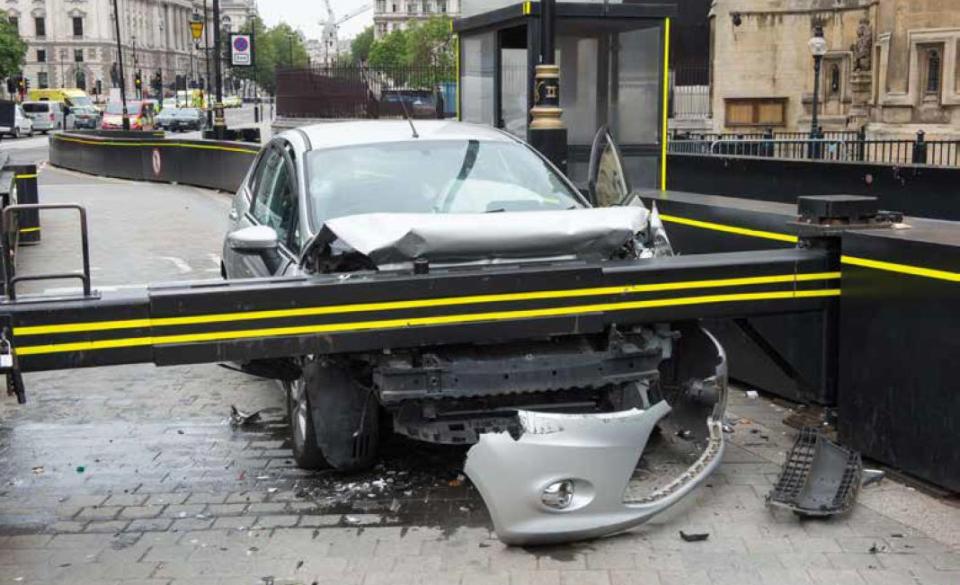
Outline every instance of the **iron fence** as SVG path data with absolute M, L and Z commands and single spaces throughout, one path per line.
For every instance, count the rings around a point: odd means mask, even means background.
M 428 66 L 422 67 L 372 68 L 351 66 L 292 68 L 277 71 L 277 115 L 296 118 L 403 118 L 407 112 L 413 118 L 446 118 L 455 116 L 455 95 L 456 73 L 453 68 Z
M 847 162 L 863 162 L 910 165 L 915 164 L 956 167 L 960 166 L 960 140 L 926 140 L 924 133 L 919 131 L 915 140 L 893 139 L 866 139 L 865 132 L 861 131 L 824 132 L 813 138 L 804 133 L 722 134 L 704 134 L 672 133 L 668 147 L 669 153 L 723 156 L 738 156 Z

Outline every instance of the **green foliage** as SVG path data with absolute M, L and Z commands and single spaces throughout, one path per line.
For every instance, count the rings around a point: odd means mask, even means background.
M 306 67 L 309 61 L 307 52 L 301 35 L 285 22 L 269 29 L 258 16 L 248 21 L 242 32 L 255 34 L 254 56 L 257 67 L 235 68 L 232 71 L 233 76 L 240 79 L 256 79 L 261 88 L 269 93 L 274 94 L 276 87 L 276 73 L 278 68 L 297 67 Z
M 351 46 L 351 59 L 354 64 L 360 64 L 366 62 L 370 57 L 371 50 L 375 40 L 374 30 L 371 25 L 353 39 Z
M 12 24 L 5 18 L 0 17 L 0 79 L 10 77 L 19 74 L 23 67 L 27 46 L 25 42 L 20 38 L 18 33 Z
M 452 33 L 450 27 L 450 19 L 445 17 L 434 17 L 422 23 L 412 24 L 403 30 L 395 30 L 379 40 L 373 42 L 368 63 L 372 67 L 384 68 L 405 67 L 433 67 L 452 68 L 455 58 Z

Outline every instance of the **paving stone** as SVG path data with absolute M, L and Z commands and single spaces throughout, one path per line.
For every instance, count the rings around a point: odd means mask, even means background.
M 506 572 L 494 571 L 465 571 L 461 581 L 462 585 L 510 585 L 510 574 Z
M 129 506 L 122 509 L 119 514 L 119 518 L 126 519 L 138 519 L 153 518 L 159 516 L 163 510 L 163 506 Z
M 98 506 L 94 507 L 86 507 L 82 509 L 76 517 L 77 520 L 110 520 L 117 517 L 121 511 L 121 507 L 117 506 Z
M 274 528 L 279 527 L 291 527 L 297 524 L 300 516 L 292 515 L 269 515 L 267 516 L 261 516 L 257 518 L 256 525 L 262 527 Z
M 94 533 L 98 532 L 103 533 L 116 533 L 125 530 L 130 521 L 128 520 L 118 520 L 114 521 L 92 521 L 87 524 L 83 532 Z
M 247 504 L 239 503 L 232 504 L 211 504 L 207 506 L 206 513 L 212 516 L 234 516 L 243 514 L 247 507 Z
M 145 504 L 152 506 L 159 506 L 183 504 L 191 494 L 187 493 L 156 493 L 150 495 Z
M 857 570 L 844 569 L 840 570 L 834 569 L 825 569 L 816 568 L 807 570 L 816 585 L 866 585 L 866 583 L 859 574 Z

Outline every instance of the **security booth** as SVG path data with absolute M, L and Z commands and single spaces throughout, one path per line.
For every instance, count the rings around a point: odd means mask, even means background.
M 670 18 L 677 13 L 676 1 L 555 1 L 554 17 L 547 22 L 555 49 L 555 63 L 559 68 L 560 106 L 567 136 L 566 155 L 567 174 L 580 185 L 586 185 L 592 143 L 599 129 L 605 125 L 621 148 L 631 183 L 637 187 L 660 187 L 667 108 L 665 102 L 665 65 L 668 55 Z M 542 2 L 516 2 L 509 0 L 462 0 L 462 16 L 453 25 L 459 41 L 459 118 L 464 121 L 494 125 L 531 142 L 531 112 L 538 91 L 535 68 L 541 61 Z

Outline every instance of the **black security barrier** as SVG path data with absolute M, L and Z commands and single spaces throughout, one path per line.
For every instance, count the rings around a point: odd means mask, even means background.
M 960 355 L 960 313 L 956 309 L 960 300 L 960 223 L 906 217 L 910 229 L 851 230 L 844 233 L 842 241 L 842 292 L 839 310 L 839 377 L 836 394 L 827 393 L 827 356 L 818 350 L 825 325 L 818 314 L 767 316 L 709 321 L 708 325 L 728 351 L 731 378 L 802 403 L 814 402 L 838 406 L 838 423 L 841 440 L 868 457 L 945 488 L 960 492 L 960 451 L 954 446 L 960 431 L 960 393 L 955 392 L 960 368 L 953 356 Z M 668 191 L 648 194 L 644 198 L 657 204 L 675 249 L 682 254 L 693 254 L 787 248 L 796 246 L 796 205 Z
M 39 195 L 37 181 L 38 173 L 36 164 L 26 164 L 24 165 L 12 165 L 7 167 L 14 173 L 17 195 L 17 204 L 39 204 Z M 40 242 L 41 238 L 40 216 L 38 211 L 25 211 L 19 219 L 19 244 L 35 244 Z
M 259 150 L 259 146 L 249 143 L 202 140 L 188 140 L 166 137 L 163 133 L 83 132 L 56 133 L 50 137 L 50 161 L 53 165 L 90 174 L 141 181 L 152 181 L 185 184 L 232 192 L 237 190 Z
M 671 190 L 737 197 L 792 204 L 802 195 L 852 194 L 878 197 L 881 208 L 895 210 L 912 216 L 960 221 L 960 207 L 955 188 L 960 181 L 960 168 L 926 166 L 922 165 L 799 160 L 742 156 L 720 156 L 705 154 L 672 154 L 668 156 L 668 186 Z

